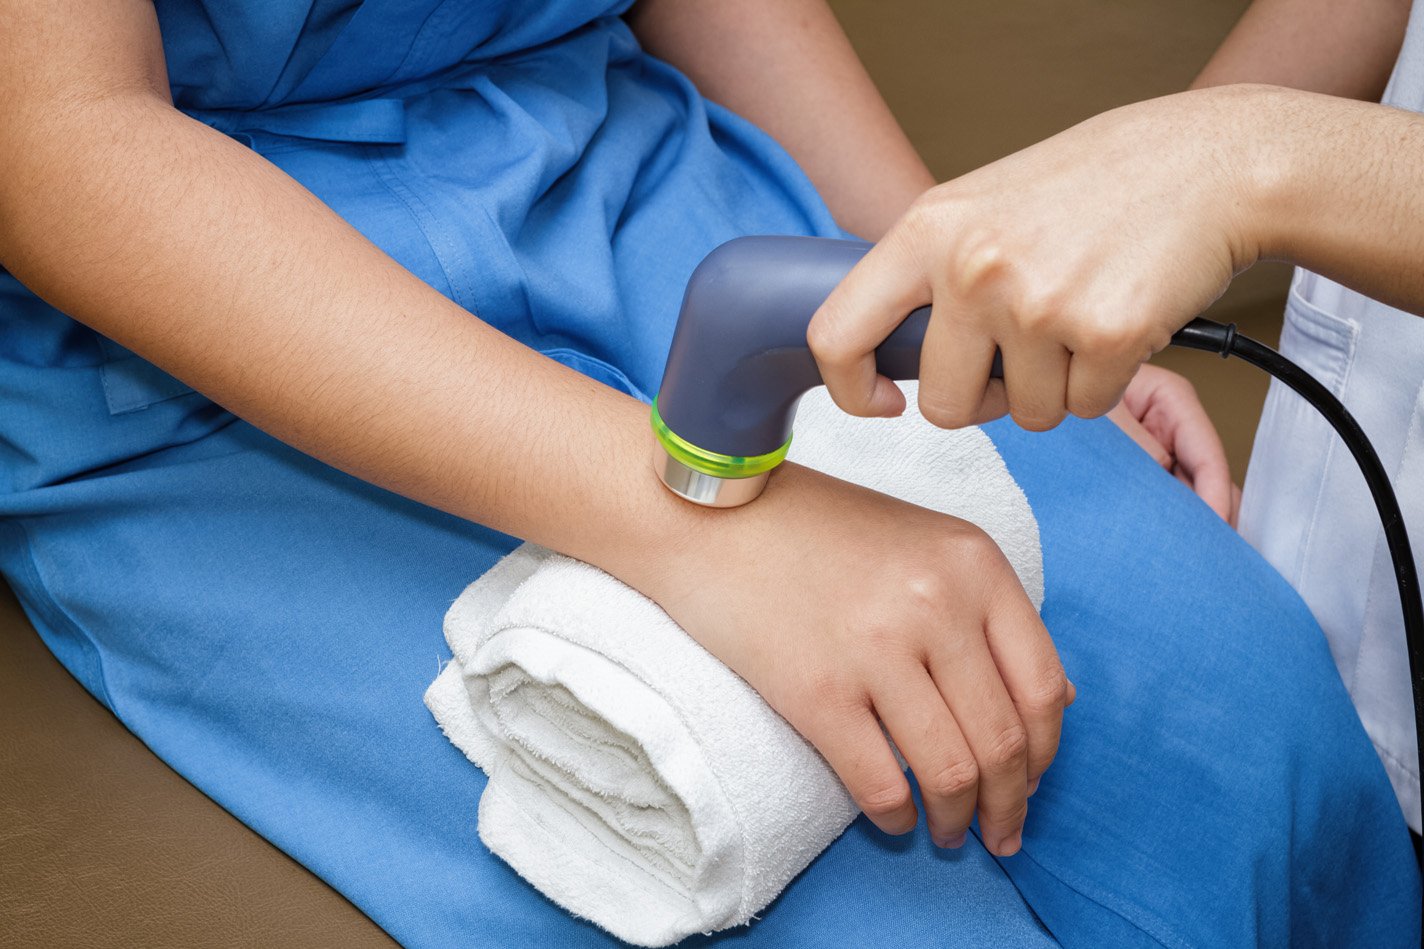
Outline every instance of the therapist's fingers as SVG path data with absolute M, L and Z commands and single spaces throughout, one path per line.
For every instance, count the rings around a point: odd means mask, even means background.
M 1068 412 L 1081 418 L 1095 418 L 1110 413 L 1121 401 L 1138 368 L 1138 363 L 1122 357 L 1115 352 L 1092 348 L 1073 352 L 1069 365 L 1065 404 Z
M 1066 397 L 1070 355 L 1067 349 L 1051 339 L 1028 335 L 1000 343 L 1003 354 L 1003 373 L 1010 414 L 1019 426 L 1030 431 L 1046 431 L 1058 425 L 1067 414 Z
M 875 695 L 874 702 L 876 713 L 917 778 L 932 840 L 940 847 L 962 846 L 976 807 L 979 776 L 978 765 L 959 727 L 927 671 L 922 668 L 917 674 L 887 682 Z
M 918 401 L 921 414 L 928 421 L 941 428 L 959 428 L 988 421 L 1003 414 L 1010 407 L 1003 382 L 988 378 L 998 348 L 995 341 L 963 317 L 955 297 L 945 290 L 936 290 L 934 304 L 921 351 Z
M 863 702 L 844 710 L 844 714 L 813 716 L 804 727 L 803 734 L 822 754 L 845 786 L 857 806 L 881 830 L 890 834 L 902 834 L 914 829 L 918 816 L 909 785 L 875 716 L 870 700 L 867 696 Z M 914 675 L 915 668 L 907 663 L 901 673 L 906 679 Z
M 890 237 L 870 249 L 820 306 L 807 329 L 807 343 L 835 403 L 849 414 L 866 417 L 896 415 L 904 410 L 904 396 L 894 382 L 876 372 L 874 351 L 911 311 L 931 302 L 931 292 L 922 268 L 902 241 Z

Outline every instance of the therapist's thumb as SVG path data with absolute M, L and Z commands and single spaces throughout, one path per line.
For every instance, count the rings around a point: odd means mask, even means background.
M 874 351 L 912 310 L 932 302 L 928 280 L 912 254 L 902 249 L 894 232 L 870 250 L 825 300 L 812 319 L 807 332 L 807 343 L 833 400 L 843 410 L 852 415 L 867 417 L 899 415 L 905 408 L 905 398 L 897 385 L 876 371 Z

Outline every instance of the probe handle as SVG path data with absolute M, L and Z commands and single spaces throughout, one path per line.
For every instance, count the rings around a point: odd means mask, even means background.
M 734 239 L 713 250 L 695 270 L 685 294 L 657 401 L 660 418 L 675 435 L 699 448 L 727 456 L 751 457 L 773 452 L 789 441 L 796 404 L 806 391 L 824 383 L 806 342 L 806 330 L 817 309 L 872 245 L 864 242 L 824 238 L 759 236 Z M 918 378 L 920 353 L 931 313 L 928 306 L 913 310 L 876 351 L 877 370 L 891 379 L 904 380 Z M 1002 362 L 996 354 L 991 375 L 1002 378 Z

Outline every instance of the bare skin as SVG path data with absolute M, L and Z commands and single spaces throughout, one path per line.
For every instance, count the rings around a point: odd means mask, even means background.
M 1349 4 L 1330 0 L 1255 0 L 1193 83 L 1193 88 L 1245 83 L 1274 85 L 1357 100 L 1379 101 L 1402 43 L 1411 5 L 1410 0 L 1353 0 Z
M 1119 404 L 1146 358 L 1166 346 L 1171 335 L 1219 296 L 1235 275 L 1263 258 L 1306 266 L 1370 296 L 1414 312 L 1424 311 L 1424 278 L 1416 264 L 1424 248 L 1424 174 L 1415 158 L 1424 146 L 1424 116 L 1342 97 L 1378 94 L 1399 47 L 1408 4 L 1383 0 L 1348 7 L 1307 0 L 1263 0 L 1250 11 L 1204 72 L 1200 84 L 1249 81 L 1297 83 L 1332 95 L 1271 85 L 1237 85 L 1203 88 L 1117 109 L 924 194 L 828 300 L 812 322 L 808 338 L 837 404 L 856 415 L 895 414 L 904 398 L 891 381 L 877 376 L 868 356 L 892 327 L 890 314 L 933 303 L 921 370 L 920 407 L 931 421 L 952 428 L 1009 413 L 1026 429 L 1050 429 L 1068 414 L 1097 417 Z M 995 347 L 1003 351 L 1005 382 L 987 379 Z
M 646 407 L 530 351 L 486 325 L 407 272 L 295 182 L 260 156 L 172 108 L 154 10 L 140 0 L 2 0 L 0 23 L 0 263 L 48 302 L 169 371 L 265 431 L 343 470 L 409 497 L 596 564 L 652 597 L 694 636 L 744 677 L 824 753 L 869 817 L 888 832 L 905 832 L 918 820 L 908 785 L 876 723 L 883 720 L 921 782 L 931 835 L 955 846 L 976 810 L 985 843 L 998 855 L 1017 851 L 1030 790 L 1054 757 L 1064 708 L 1074 695 L 1048 636 L 1002 554 L 978 528 L 788 464 L 757 503 L 735 512 L 706 512 L 669 496 L 650 474 Z M 634 21 L 655 50 L 787 142 L 846 225 L 875 238 L 929 179 L 868 82 L 821 2 L 645 4 Z M 699 53 L 695 38 L 742 44 L 735 67 Z M 855 153 L 826 147 L 845 140 L 863 143 Z M 595 455 L 609 462 L 589 469 L 577 460 Z M 863 169 L 883 170 L 873 189 Z
M 1221 439 L 1190 381 L 1182 375 L 1152 364 L 1144 364 L 1127 387 L 1122 402 L 1107 415 L 1131 437 L 1165 470 L 1193 490 L 1230 525 L 1237 527 L 1242 492 L 1232 480 Z

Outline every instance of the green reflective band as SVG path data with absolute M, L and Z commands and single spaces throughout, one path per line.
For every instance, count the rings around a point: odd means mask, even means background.
M 673 459 L 693 470 L 715 477 L 733 479 L 751 477 L 774 469 L 785 459 L 791 440 L 769 453 L 749 457 L 725 455 L 699 448 L 677 435 L 669 429 L 660 416 L 656 398 L 652 404 L 651 423 L 653 431 L 662 446 Z

